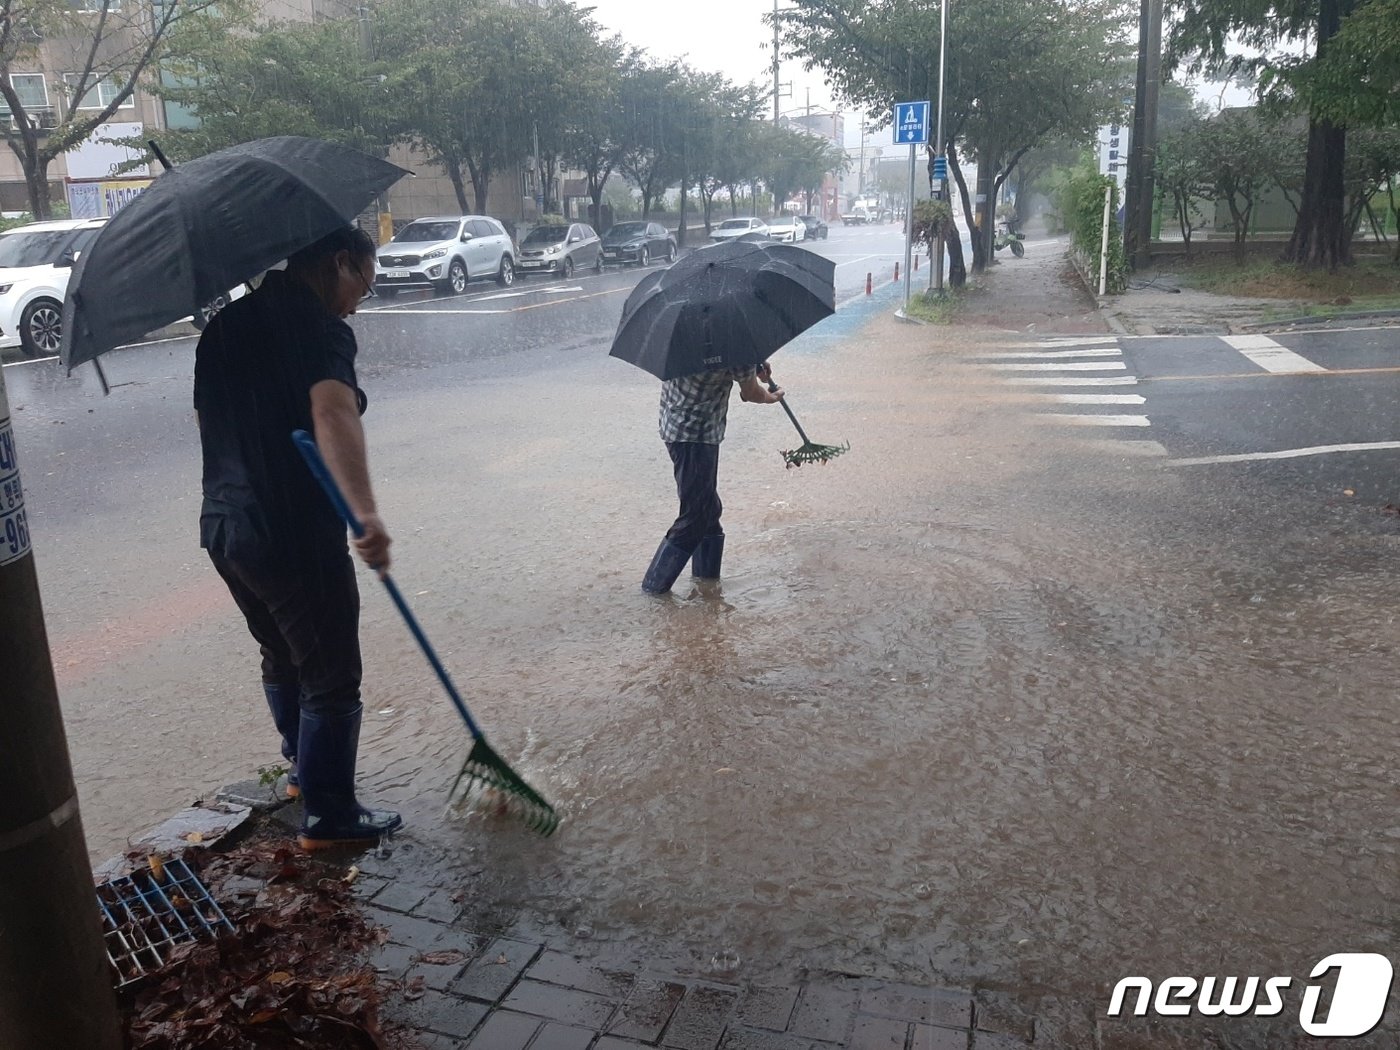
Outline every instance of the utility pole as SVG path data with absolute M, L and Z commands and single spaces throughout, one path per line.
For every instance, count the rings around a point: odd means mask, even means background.
M 1140 38 L 1129 159 L 1124 230 L 1126 258 L 1136 270 L 1149 266 L 1155 195 L 1156 120 L 1160 87 L 1161 47 L 1163 12 L 1163 0 L 1140 0 Z
M 946 155 L 944 137 L 944 99 L 948 0 L 942 0 L 940 30 L 939 86 L 937 108 L 934 176 L 931 182 L 931 199 L 939 201 L 945 200 L 946 170 Z M 939 233 L 934 253 L 935 289 L 941 294 L 943 290 L 944 262 L 944 249 L 943 232 Z M 910 201 L 911 210 L 914 204 Z
M 539 146 L 537 121 L 532 121 L 532 128 L 534 159 L 537 208 L 537 221 L 543 217 L 548 201 L 548 195 L 545 188 Z
M 22 494 L 18 462 L 3 377 L 0 372 L 0 698 L 5 728 L 0 738 L 0 851 L 0 1046 L 17 1048 L 61 1046 L 97 1050 L 119 1050 L 123 1046 L 110 967 L 107 960 L 51 661 Z
M 780 55 L 779 51 L 780 43 L 780 30 L 778 18 L 779 12 L 779 0 L 774 0 L 773 9 L 773 121 L 775 128 L 780 122 Z
M 378 216 L 378 243 L 382 245 L 393 239 L 393 223 L 388 193 L 386 189 L 377 195 L 376 205 Z M 358 8 L 358 16 L 361 50 L 363 59 L 367 62 L 373 59 L 372 24 L 370 20 L 368 8 L 362 4 Z M 389 152 L 389 144 L 385 143 L 384 150 L 387 161 Z

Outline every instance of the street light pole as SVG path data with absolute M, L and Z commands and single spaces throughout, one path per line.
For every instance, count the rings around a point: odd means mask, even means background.
M 773 10 L 773 122 L 776 128 L 780 122 L 780 57 L 779 53 L 780 41 L 780 33 L 778 17 L 779 13 L 779 0 L 774 0 Z
M 939 85 L 937 108 L 935 159 L 935 172 L 943 172 L 946 164 L 946 156 L 944 136 L 944 93 L 945 87 L 947 20 L 948 0 L 942 0 L 940 30 Z M 940 294 L 943 290 L 944 254 L 943 232 L 940 228 L 935 249 L 935 288 Z M 946 174 L 935 176 L 931 187 L 933 199 L 943 201 L 946 182 Z
M 0 1046 L 18 1048 L 59 1046 L 117 1050 L 123 1045 L 110 967 L 107 961 L 43 617 L 3 376 L 0 372 L 0 683 L 5 729 L 0 738 L 0 851 Z

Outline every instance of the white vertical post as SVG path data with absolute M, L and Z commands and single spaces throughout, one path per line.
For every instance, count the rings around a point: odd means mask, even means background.
M 910 299 L 911 277 L 913 246 L 914 202 L 916 170 L 916 145 L 911 143 L 909 147 L 908 188 L 908 198 L 906 210 L 906 242 L 904 258 L 904 280 L 903 297 L 904 309 L 907 313 Z
M 1109 244 L 1110 221 L 1113 187 L 1110 185 L 1105 187 L 1105 201 L 1103 217 L 1099 289 L 1099 296 L 1106 294 L 1107 270 L 1107 256 Z

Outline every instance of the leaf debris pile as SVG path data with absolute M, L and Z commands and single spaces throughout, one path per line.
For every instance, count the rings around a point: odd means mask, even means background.
M 380 1022 L 381 991 L 375 971 L 357 961 L 362 950 L 381 936 L 356 910 L 349 882 L 324 866 L 276 843 L 256 842 L 223 854 L 200 856 L 201 851 L 187 850 L 186 860 L 203 868 L 202 879 L 236 924 L 237 932 L 213 942 L 191 942 L 173 949 L 165 966 L 144 983 L 124 990 L 122 1003 L 132 1050 L 390 1050 L 398 1044 L 387 1036 Z

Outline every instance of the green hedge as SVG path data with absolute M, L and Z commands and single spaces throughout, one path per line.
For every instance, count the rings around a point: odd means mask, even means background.
M 1116 180 L 1099 174 L 1091 165 L 1080 165 L 1060 186 L 1057 195 L 1057 209 L 1073 238 L 1074 245 L 1084 256 L 1091 268 L 1091 275 L 1096 288 L 1101 262 L 1104 199 L 1106 191 L 1111 187 L 1113 191 L 1110 219 L 1107 284 L 1108 292 L 1121 292 L 1126 288 L 1128 271 L 1121 226 L 1117 218 L 1120 199 Z

